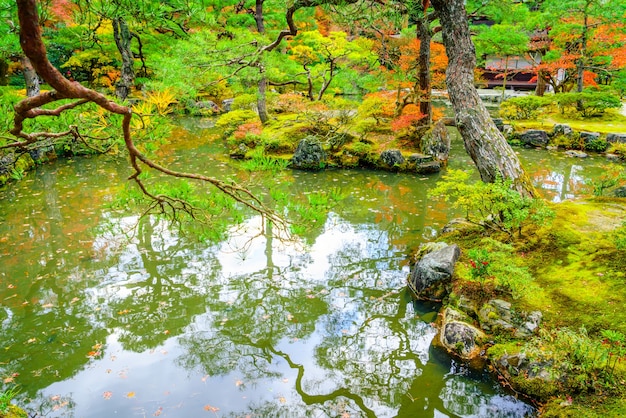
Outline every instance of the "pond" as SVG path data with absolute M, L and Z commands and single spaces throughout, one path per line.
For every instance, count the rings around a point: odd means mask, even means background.
M 332 187 L 345 194 L 322 221 L 298 240 L 283 241 L 260 234 L 260 217 L 247 213 L 242 225 L 232 227 L 224 240 L 210 245 L 184 235 L 160 220 L 110 208 L 109 204 L 130 172 L 125 162 L 108 157 L 93 157 L 42 166 L 19 182 L 0 189 L 0 348 L 0 377 L 5 388 L 17 384 L 21 391 L 17 401 L 39 416 L 108 417 L 112 416 L 327 417 L 532 417 L 535 409 L 504 392 L 487 374 L 472 372 L 431 348 L 437 306 L 412 302 L 404 288 L 409 255 L 420 243 L 432 239 L 453 213 L 441 203 L 428 200 L 426 192 L 440 178 L 359 170 L 310 172 L 289 171 L 276 177 L 273 185 L 294 198 Z M 541 151 L 519 150 L 534 179 L 552 201 L 568 199 L 583 193 L 590 177 L 601 172 L 602 159 L 576 160 Z M 255 180 L 218 155 L 221 147 L 204 140 L 211 131 L 187 120 L 176 133 L 176 152 L 161 156 L 170 163 L 217 176 L 233 176 L 245 181 Z M 456 137 L 451 167 L 471 166 Z

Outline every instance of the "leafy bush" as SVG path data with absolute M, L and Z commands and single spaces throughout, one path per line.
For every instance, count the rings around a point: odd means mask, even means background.
M 603 165 L 603 174 L 596 179 L 592 181 L 593 191 L 594 196 L 602 196 L 606 190 L 616 186 L 621 185 L 626 181 L 626 171 L 623 170 L 621 166 L 613 164 L 614 165 Z
M 246 123 L 255 121 L 258 117 L 254 111 L 250 110 L 239 109 L 221 115 L 217 121 L 215 126 L 221 130 L 224 137 L 227 137 L 234 133 L 240 125 Z
M 555 100 L 559 107 L 562 113 L 579 112 L 581 116 L 586 117 L 601 114 L 607 109 L 612 108 L 620 108 L 622 105 L 620 99 L 616 96 L 608 92 L 587 90 L 582 92 L 578 92 L 562 93 L 555 96 Z
M 554 212 L 548 208 L 543 200 L 524 197 L 511 188 L 511 181 L 498 179 L 493 183 L 478 182 L 469 184 L 470 173 L 464 171 L 450 169 L 442 178 L 435 188 L 429 190 L 429 196 L 442 198 L 446 201 L 453 200 L 452 207 L 464 209 L 466 219 L 470 222 L 481 226 L 488 230 L 505 232 L 511 235 L 516 231 L 521 234 L 522 226 L 529 224 L 542 224 L 554 217 Z
M 612 143 L 607 151 L 607 152 L 620 156 L 620 159 L 624 160 L 625 158 L 626 160 L 626 143 Z
M 519 119 L 531 119 L 537 116 L 540 110 L 551 104 L 553 102 L 552 98 L 528 95 L 527 96 L 513 97 L 501 103 L 499 112 L 500 116 L 506 119 L 518 120 Z

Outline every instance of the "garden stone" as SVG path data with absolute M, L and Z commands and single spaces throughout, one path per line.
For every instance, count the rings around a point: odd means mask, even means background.
M 234 159 L 243 159 L 250 150 L 250 148 L 241 142 L 235 149 L 230 152 L 229 156 Z
M 486 335 L 479 329 L 470 324 L 470 319 L 461 312 L 451 308 L 445 308 L 442 314 L 441 327 L 435 345 L 440 345 L 450 353 L 464 360 L 472 360 L 480 357 L 482 349 L 482 342 L 486 340 Z
M 230 112 L 232 108 L 232 105 L 234 101 L 234 98 L 229 98 L 231 99 L 224 99 L 222 102 L 222 108 L 224 112 Z
M 614 190 L 614 195 L 617 197 L 622 198 L 626 198 L 626 186 L 621 186 L 623 187 L 619 187 Z
M 432 161 L 430 162 L 419 164 L 416 168 L 417 173 L 422 174 L 430 174 L 439 172 L 441 169 L 441 164 L 437 161 Z
M 433 161 L 433 155 L 428 155 L 415 153 L 410 155 L 406 160 L 410 163 L 420 164 Z
M 620 155 L 610 153 L 606 153 L 608 154 L 605 154 L 606 159 L 613 162 L 619 162 L 621 159 Z
M 402 156 L 401 151 L 396 149 L 390 150 L 385 150 L 381 152 L 380 157 L 380 161 L 389 167 L 395 167 L 404 163 L 405 161 L 404 157 Z
M 553 128 L 553 135 L 564 135 L 569 136 L 573 134 L 573 130 L 569 125 L 563 124 L 556 124 Z
M 528 146 L 541 147 L 545 147 L 548 143 L 549 139 L 547 131 L 542 130 L 532 129 L 524 132 L 520 135 L 520 139 L 523 145 Z
M 450 245 L 446 245 L 441 248 L 437 248 L 423 255 L 414 267 L 409 277 L 409 283 L 418 298 L 429 300 L 441 300 L 448 292 L 447 288 L 451 283 L 454 270 L 454 266 L 461 254 L 460 248 L 455 244 Z M 421 244 L 418 252 L 425 253 L 424 249 Z
M 527 315 L 526 320 L 515 330 L 514 336 L 518 338 L 527 338 L 531 336 L 536 333 L 540 325 L 542 318 L 542 313 L 539 311 L 533 311 Z
M 292 164 L 294 168 L 308 170 L 320 170 L 325 164 L 326 158 L 326 154 L 323 149 L 321 142 L 316 136 L 308 136 L 300 141 L 292 158 Z
M 505 125 L 502 118 L 493 118 L 493 121 L 495 125 L 500 132 L 504 132 L 504 129 Z
M 574 150 L 569 150 L 565 152 L 566 155 L 570 157 L 583 158 L 587 158 L 588 156 L 588 154 L 582 151 Z
M 624 133 L 610 133 L 606 135 L 606 141 L 609 143 L 626 143 L 626 134 Z

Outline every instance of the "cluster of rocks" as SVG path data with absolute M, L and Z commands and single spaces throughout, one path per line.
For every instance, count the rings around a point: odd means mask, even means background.
M 400 172 L 414 172 L 422 174 L 438 173 L 447 162 L 450 150 L 450 139 L 446 126 L 442 123 L 436 123 L 421 139 L 421 153 L 413 153 L 407 156 L 398 149 L 390 149 L 384 150 L 376 157 L 367 156 L 367 165 L 374 164 L 377 168 Z M 307 170 L 318 170 L 328 166 L 333 165 L 332 156 L 324 150 L 324 145 L 318 137 L 309 135 L 300 141 L 291 160 L 293 168 Z M 353 157 L 355 161 L 359 161 L 360 157 L 356 155 L 347 155 Z
M 513 337 L 523 339 L 529 338 L 537 332 L 541 323 L 542 315 L 540 311 L 526 312 L 514 310 L 510 302 L 500 299 L 492 299 L 480 305 L 475 301 L 462 296 L 451 306 L 446 306 L 441 309 L 437 323 L 439 331 L 432 344 L 441 347 L 454 357 L 478 366 L 484 364 L 484 356 L 491 335 L 504 333 Z M 459 247 L 455 244 L 449 245 L 443 242 L 422 244 L 417 252 L 417 260 L 408 278 L 408 286 L 419 300 L 443 301 L 451 292 L 454 268 L 461 254 Z
M 549 145 L 555 137 L 562 136 L 572 138 L 576 137 L 582 150 L 567 150 L 566 154 L 573 157 L 584 158 L 588 156 L 586 151 L 605 152 L 611 143 L 626 143 L 626 133 L 610 133 L 602 136 L 599 132 L 574 131 L 569 125 L 563 124 L 555 124 L 552 130 L 534 129 L 529 129 L 520 133 L 514 132 L 513 127 L 503 123 L 502 119 L 493 119 L 496 125 L 509 141 L 518 141 L 522 146 L 549 149 L 557 149 L 557 147 Z M 613 160 L 617 160 L 621 157 L 611 154 L 606 154 L 607 158 Z

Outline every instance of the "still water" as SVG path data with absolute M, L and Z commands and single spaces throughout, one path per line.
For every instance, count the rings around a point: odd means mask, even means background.
M 436 307 L 412 302 L 404 290 L 408 255 L 420 243 L 434 238 L 437 230 L 453 215 L 448 208 L 428 199 L 425 192 L 440 178 L 356 170 L 313 173 L 289 171 L 274 178 L 274 186 L 295 199 L 323 189 L 341 190 L 346 197 L 334 205 L 319 225 L 314 225 L 301 239 L 284 241 L 265 236 L 258 217 L 251 213 L 220 242 L 206 243 L 180 234 L 166 223 L 150 217 L 139 218 L 136 212 L 111 209 L 110 204 L 129 170 L 125 162 L 103 156 L 42 166 L 19 183 L 0 189 L 0 376 L 4 388 L 19 385 L 18 403 L 44 417 L 167 417 L 532 417 L 533 408 L 502 391 L 487 375 L 473 373 L 430 348 Z M 602 159 L 582 161 L 544 152 L 520 151 L 534 178 L 550 199 L 557 201 L 583 194 L 590 177 L 599 171 Z M 254 182 L 260 179 L 237 170 L 205 140 L 210 131 L 191 125 L 177 130 L 176 153 L 160 156 L 168 162 L 213 175 Z M 457 140 L 451 166 L 466 168 L 470 165 Z

